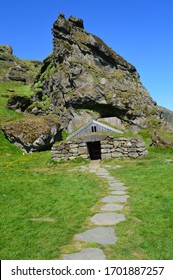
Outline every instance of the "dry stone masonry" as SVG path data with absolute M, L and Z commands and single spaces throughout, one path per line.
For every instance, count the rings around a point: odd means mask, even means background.
M 58 161 L 63 160 L 70 160 L 75 159 L 79 157 L 81 157 L 85 159 L 89 159 L 89 155 L 87 150 L 87 146 L 86 143 L 81 143 L 69 141 L 67 142 L 61 142 L 59 145 L 59 143 L 53 146 L 52 151 L 52 157 L 53 159 Z
M 142 157 L 148 154 L 143 140 L 139 138 L 128 139 L 123 137 L 119 138 L 115 138 L 112 136 L 107 136 L 105 139 L 100 141 L 101 157 L 101 159 L 109 159 L 113 158 L 114 159 L 126 157 L 127 158 L 135 158 Z M 76 140 L 58 143 L 53 146 L 52 151 L 52 158 L 57 161 L 64 160 L 70 160 L 75 159 L 79 157 L 81 157 L 85 159 L 90 159 L 90 155 L 87 142 L 83 142 L 82 139 L 76 139 Z

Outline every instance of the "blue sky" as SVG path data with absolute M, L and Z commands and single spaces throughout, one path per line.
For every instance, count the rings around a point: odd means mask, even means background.
M 1 29 L 0 34 L 0 44 L 10 44 L 13 48 L 14 54 L 20 58 L 37 59 L 42 60 L 52 52 L 52 38 L 51 29 L 54 22 L 60 12 L 64 13 L 67 18 L 71 15 L 84 19 L 85 30 L 96 35 L 103 39 L 112 49 L 122 56 L 129 62 L 135 66 L 141 78 L 142 83 L 147 89 L 152 97 L 158 104 L 173 110 L 173 11 L 173 0 L 103 0 L 104 1 L 94 0 L 35 0 L 26 1 L 20 0 L 2 0 L 0 22 Z

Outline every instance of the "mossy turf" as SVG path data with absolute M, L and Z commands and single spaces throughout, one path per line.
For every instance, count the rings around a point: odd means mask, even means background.
M 3 123 L 19 119 L 23 117 L 23 116 L 21 113 L 8 109 L 6 106 L 9 98 L 13 95 L 25 96 L 30 97 L 33 93 L 30 85 L 26 85 L 22 83 L 18 82 L 7 82 L 5 83 L 0 83 L 0 125 Z

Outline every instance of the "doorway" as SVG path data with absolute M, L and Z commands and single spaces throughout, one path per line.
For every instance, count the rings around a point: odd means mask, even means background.
M 92 160 L 101 159 L 101 146 L 100 141 L 95 141 L 97 142 L 87 142 L 87 145 L 91 161 Z

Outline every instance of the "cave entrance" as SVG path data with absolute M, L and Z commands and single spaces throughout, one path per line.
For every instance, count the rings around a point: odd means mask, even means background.
M 101 146 L 100 141 L 95 141 L 97 142 L 87 142 L 88 152 L 89 150 L 90 159 L 93 160 L 101 159 Z

